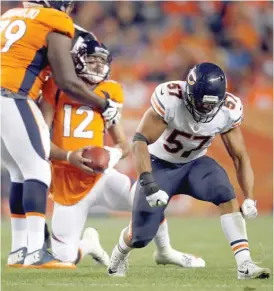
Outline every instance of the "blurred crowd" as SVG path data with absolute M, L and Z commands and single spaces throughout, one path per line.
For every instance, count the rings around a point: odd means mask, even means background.
M 183 1 L 177 2 L 167 1 L 77 1 L 72 15 L 75 23 L 94 33 L 109 48 L 113 55 L 111 78 L 121 83 L 125 93 L 125 128 L 129 137 L 134 132 L 139 121 L 141 114 L 149 103 L 150 95 L 155 86 L 161 82 L 173 80 L 184 80 L 189 69 L 197 63 L 205 61 L 216 63 L 224 69 L 228 79 L 228 90 L 235 95 L 240 97 L 247 106 L 253 106 L 262 110 L 273 110 L 273 1 Z M 7 2 L 1 1 L 2 14 L 10 8 L 23 5 L 19 2 L 11 1 Z M 125 162 L 123 170 L 127 173 L 131 166 L 129 162 Z M 7 193 L 8 184 L 2 183 L 2 193 Z M 2 171 L 2 175 L 7 175 L 6 171 Z M 4 177 L 1 181 L 6 181 Z
M 142 1 L 138 2 L 126 1 L 77 1 L 73 15 L 75 22 L 96 34 L 99 39 L 106 44 L 111 51 L 114 58 L 111 77 L 123 84 L 126 92 L 127 100 L 126 105 L 133 108 L 140 107 L 150 93 L 150 88 L 154 87 L 156 83 L 172 80 L 184 79 L 188 70 L 196 63 L 204 61 L 215 62 L 223 68 L 228 78 L 228 86 L 230 91 L 242 98 L 243 102 L 257 106 L 262 109 L 272 108 L 273 96 L 272 84 L 273 74 L 273 1 L 202 1 L 198 2 L 190 1 L 172 2 Z M 2 2 L 2 11 L 19 4 L 12 2 Z

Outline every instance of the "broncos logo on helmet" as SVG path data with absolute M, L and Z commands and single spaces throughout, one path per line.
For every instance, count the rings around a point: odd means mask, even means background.
M 73 1 L 64 0 L 62 1 L 56 1 L 38 0 L 32 0 L 23 3 L 34 3 L 42 6 L 48 8 L 53 8 L 61 11 L 66 12 L 67 8 L 71 6 L 72 6 Z
M 211 121 L 216 115 L 224 103 L 226 96 L 226 78 L 224 73 L 221 68 L 216 65 L 212 63 L 202 63 L 197 65 L 189 71 L 187 78 L 186 87 L 186 94 L 185 103 L 186 107 L 193 117 L 195 121 L 200 122 L 206 123 Z
M 72 50 L 72 57 L 74 62 L 77 75 L 86 81 L 92 84 L 97 84 L 103 81 L 108 78 L 110 71 L 110 66 L 112 61 L 112 57 L 109 51 L 104 44 L 94 39 L 94 36 L 89 33 L 84 36 L 82 36 L 76 41 Z

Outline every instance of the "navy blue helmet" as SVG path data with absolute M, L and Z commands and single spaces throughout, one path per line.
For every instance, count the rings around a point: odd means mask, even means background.
M 68 7 L 72 5 L 73 1 L 64 0 L 62 1 L 54 1 L 40 0 L 34 1 L 36 0 L 31 0 L 27 2 L 36 3 L 42 5 L 45 7 L 50 8 L 52 8 L 65 12 Z
M 110 71 L 110 66 L 112 61 L 112 57 L 109 51 L 104 44 L 95 39 L 94 40 L 94 35 L 90 34 L 80 36 L 74 45 L 72 51 L 72 55 L 77 75 L 92 84 L 97 84 L 103 81 L 108 78 Z
M 212 63 L 202 63 L 197 65 L 189 71 L 187 78 L 186 86 L 186 90 L 185 103 L 188 110 L 191 114 L 196 122 L 201 122 L 206 123 L 211 121 L 216 115 L 220 109 L 224 102 L 226 97 L 226 78 L 224 73 L 221 68 L 216 65 Z

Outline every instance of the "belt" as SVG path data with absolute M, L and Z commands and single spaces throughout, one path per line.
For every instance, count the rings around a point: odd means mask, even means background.
M 21 99 L 25 100 L 29 99 L 32 100 L 29 96 L 25 95 L 23 95 L 13 92 L 8 89 L 4 88 L 1 87 L 1 96 L 3 97 L 15 99 Z

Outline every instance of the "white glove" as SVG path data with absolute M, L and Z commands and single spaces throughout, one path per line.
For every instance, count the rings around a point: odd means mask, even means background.
M 169 197 L 167 193 L 166 192 L 162 190 L 158 190 L 157 192 L 152 194 L 148 196 L 146 196 L 146 199 L 150 206 L 151 207 L 160 207 L 164 206 L 168 204 Z
M 116 148 L 112 147 L 104 146 L 104 150 L 105 148 L 109 153 L 110 158 L 109 160 L 108 167 L 104 172 L 106 173 L 108 169 L 114 168 L 117 163 L 118 163 L 122 156 L 122 150 L 120 148 Z
M 108 103 L 108 106 L 102 114 L 106 124 L 106 128 L 108 128 L 112 126 L 113 125 L 118 123 L 121 117 L 121 115 L 119 109 L 123 106 L 120 104 L 115 102 L 110 99 L 107 99 Z
M 256 201 L 255 201 L 251 199 L 245 199 L 241 207 L 242 213 L 245 218 L 254 218 L 256 217 L 258 212 L 256 206 Z

